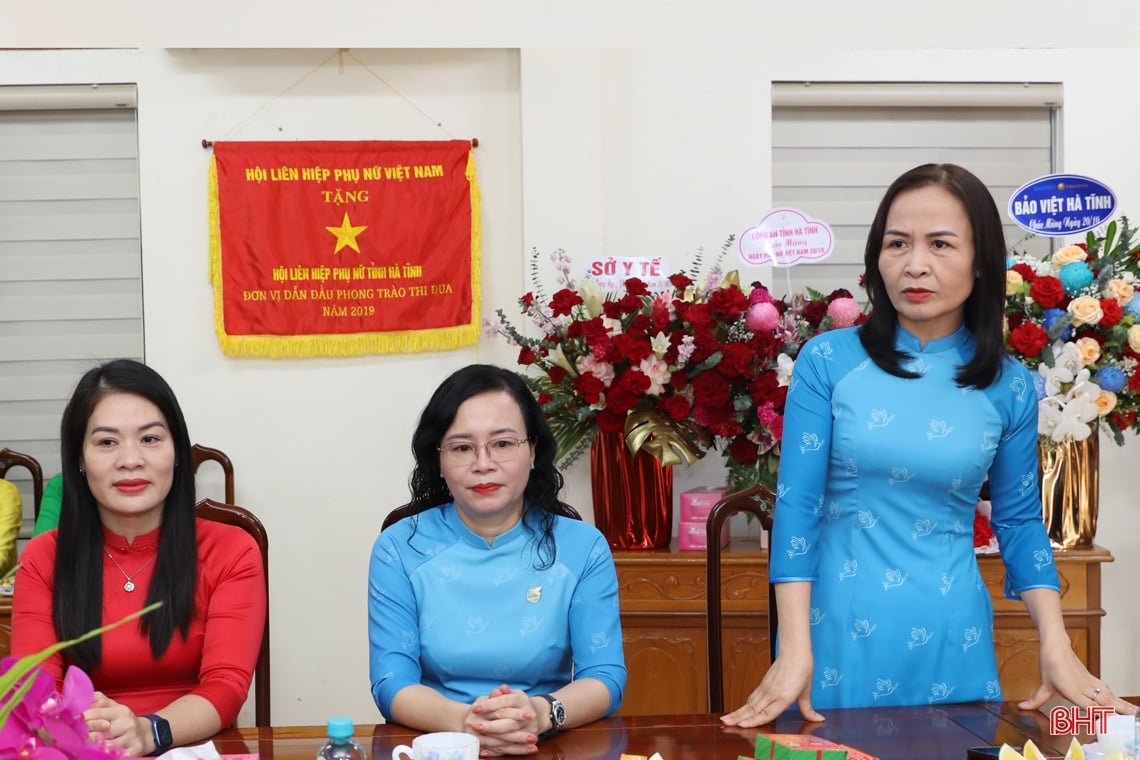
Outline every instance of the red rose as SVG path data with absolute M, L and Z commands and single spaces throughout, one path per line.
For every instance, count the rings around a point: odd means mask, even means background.
M 537 395 L 537 401 L 539 405 L 544 407 L 550 403 L 554 400 L 554 396 L 548 393 L 543 392 Z
M 1120 430 L 1126 430 L 1132 427 L 1136 420 L 1137 414 L 1133 411 L 1122 411 L 1110 414 L 1109 418 L 1111 423 Z
M 1118 301 L 1113 298 L 1108 299 L 1100 299 L 1100 305 L 1103 316 L 1099 324 L 1103 327 L 1110 328 L 1118 324 L 1123 317 L 1124 312 Z
M 646 296 L 650 295 L 648 287 L 645 282 L 637 278 L 629 278 L 624 282 L 627 293 L 634 296 Z
M 613 344 L 621 357 L 633 364 L 639 363 L 650 356 L 653 352 L 650 340 L 644 336 L 638 337 L 624 333 L 620 333 L 611 337 Z
M 759 455 L 757 444 L 742 435 L 734 439 L 730 445 L 728 451 L 730 456 L 741 465 L 748 466 L 752 466 L 757 462 Z
M 1066 298 L 1063 284 L 1058 278 L 1050 276 L 1041 276 L 1031 286 L 1029 296 L 1044 308 L 1057 308 Z
M 576 379 L 573 384 L 574 388 L 587 405 L 597 404 L 601 399 L 601 394 L 606 390 L 603 381 L 593 374 L 589 372 L 583 372 Z
M 709 305 L 713 314 L 725 319 L 734 320 L 740 317 L 749 307 L 748 299 L 737 286 L 727 286 L 714 291 L 709 298 Z
M 825 299 L 818 301 L 813 301 L 806 304 L 803 310 L 804 319 L 814 328 L 818 328 L 823 318 L 827 316 L 828 303 Z
M 534 363 L 536 358 L 532 349 L 528 346 L 524 346 L 520 351 L 517 362 L 522 365 L 529 365 Z
M 722 359 L 718 367 L 719 371 L 727 377 L 744 377 L 750 374 L 753 354 L 748 344 L 744 343 L 727 343 L 722 346 Z
M 669 276 L 670 283 L 679 291 L 683 291 L 692 285 L 693 281 L 684 274 L 677 273 Z
M 1027 263 L 1019 263 L 1012 266 L 1012 271 L 1016 272 L 1021 276 L 1023 281 L 1029 283 L 1033 283 L 1037 278 L 1036 272 Z
M 583 300 L 580 294 L 575 291 L 564 288 L 555 293 L 550 304 L 554 316 L 559 316 L 570 315 L 572 307 L 582 304 Z
M 558 365 L 553 365 L 546 371 L 553 385 L 557 385 L 561 384 L 568 374 L 567 370 Z
M 632 314 L 640 311 L 643 305 L 641 298 L 635 295 L 627 294 L 617 301 L 622 313 L 627 314 Z
M 675 421 L 680 421 L 688 417 L 691 411 L 691 405 L 685 397 L 677 395 L 673 395 L 665 398 L 660 402 L 661 409 Z
M 525 311 L 529 310 L 533 304 L 535 297 L 532 292 L 529 292 L 520 298 L 520 303 Z
M 1020 325 L 1011 331 L 1009 340 L 1012 348 L 1027 357 L 1036 357 L 1049 342 L 1048 333 L 1035 323 L 1028 322 Z

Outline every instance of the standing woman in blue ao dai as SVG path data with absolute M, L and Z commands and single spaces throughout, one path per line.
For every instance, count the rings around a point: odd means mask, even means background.
M 1006 571 L 1006 595 L 1025 603 L 1039 635 L 1041 685 L 1020 707 L 1034 710 L 1056 695 L 1081 706 L 1108 705 L 1129 713 L 1136 709 L 1114 696 L 1107 683 L 1089 673 L 1073 651 L 1061 616 L 1058 577 L 1042 517 L 1037 479 L 1037 401 L 1030 373 L 1003 350 L 1006 248 L 999 213 L 984 183 L 960 166 L 927 164 L 904 173 L 888 188 L 871 226 L 865 252 L 865 276 L 872 312 L 864 326 L 827 332 L 806 343 L 796 362 L 788 395 L 770 560 L 779 611 L 778 657 L 746 704 L 723 718 L 727 725 L 751 727 L 771 721 L 795 702 L 808 720 L 823 720 L 816 708 L 933 704 L 1002 699 L 994 652 L 992 604 L 973 553 L 972 520 L 980 487 L 989 477 L 993 522 Z
M 537 401 L 517 373 L 489 365 L 470 365 L 449 376 L 433 394 L 413 435 L 412 513 L 383 531 L 374 544 L 369 573 L 370 676 L 372 696 L 385 718 L 422 731 L 461 731 L 478 735 L 484 755 L 532 754 L 540 739 L 617 711 L 626 681 L 615 568 L 609 546 L 600 532 L 557 498 L 564 480 L 553 463 L 557 447 Z

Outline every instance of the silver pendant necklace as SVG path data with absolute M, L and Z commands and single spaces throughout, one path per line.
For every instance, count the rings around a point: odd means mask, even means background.
M 123 576 L 125 580 L 123 587 L 124 591 L 131 592 L 137 587 L 131 579 L 152 563 L 157 555 L 153 556 L 139 568 L 132 573 L 128 575 L 108 550 L 106 553 L 109 558 Z

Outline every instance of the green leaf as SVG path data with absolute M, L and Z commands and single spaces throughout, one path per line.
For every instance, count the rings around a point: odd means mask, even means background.
M 37 653 L 23 657 L 16 661 L 8 671 L 0 675 L 0 695 L 5 695 L 6 701 L 0 711 L 0 726 L 4 725 L 8 717 L 22 699 L 32 684 L 31 679 L 20 687 L 12 696 L 7 696 L 19 679 L 41 664 L 45 660 L 60 651 L 100 635 L 162 607 L 163 602 L 159 601 L 152 604 L 115 622 L 90 631 L 76 638 L 54 644 Z

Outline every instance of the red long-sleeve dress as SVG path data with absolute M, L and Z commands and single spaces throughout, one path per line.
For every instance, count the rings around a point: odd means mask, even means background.
M 261 642 L 267 606 L 260 551 L 251 537 L 240 528 L 199 519 L 197 523 L 198 571 L 194 614 L 185 640 L 176 628 L 167 651 L 155 661 L 136 621 L 103 634 L 102 662 L 89 673 L 95 688 L 139 715 L 159 711 L 178 698 L 193 693 L 212 703 L 225 727 L 232 725 L 248 693 Z M 58 641 L 51 612 L 56 543 L 55 529 L 32 539 L 21 553 L 13 600 L 12 656 L 33 654 Z M 102 624 L 112 623 L 144 607 L 158 547 L 159 528 L 136 538 L 133 544 L 104 529 L 105 546 L 123 570 L 104 556 Z M 66 663 L 66 651 L 46 660 L 43 667 L 61 683 Z M 124 571 L 136 586 L 132 593 L 124 590 Z

